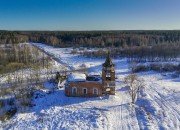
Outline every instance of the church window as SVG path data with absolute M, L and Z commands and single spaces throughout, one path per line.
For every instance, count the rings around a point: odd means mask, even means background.
M 98 89 L 96 88 L 93 89 L 93 94 L 96 95 L 98 95 Z
M 87 94 L 87 88 L 83 88 L 82 91 L 83 94 Z
M 74 87 L 72 89 L 72 94 L 75 95 L 77 94 L 77 89 L 78 88 Z

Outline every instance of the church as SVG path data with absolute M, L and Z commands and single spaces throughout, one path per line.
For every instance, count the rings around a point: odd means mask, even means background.
M 106 59 L 105 63 L 102 64 L 102 75 L 96 75 L 90 74 L 90 75 L 75 73 L 71 73 L 68 77 L 67 81 L 65 85 L 65 94 L 66 96 L 77 97 L 93 97 L 102 96 L 103 94 L 108 95 L 115 95 L 115 67 L 110 57 L 110 53 L 108 51 L 108 55 Z

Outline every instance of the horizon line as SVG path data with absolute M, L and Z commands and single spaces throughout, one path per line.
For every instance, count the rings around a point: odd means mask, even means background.
M 30 30 L 26 29 L 28 30 L 25 29 L 19 30 L 17 29 L 18 30 L 14 29 L 10 30 L 12 29 L 5 29 L 7 30 L 2 29 L 2 30 L 0 28 L 0 31 L 19 31 L 19 32 L 22 31 L 35 31 L 40 32 L 41 31 L 54 32 L 52 31 L 59 32 L 83 32 L 88 31 L 86 32 L 98 31 L 96 32 L 101 31 L 180 31 L 180 29 L 125 29 L 121 30 L 120 28 L 120 30 L 116 30 L 112 29 L 113 30 L 110 29 L 98 30 L 99 29 L 95 30 L 87 30 L 89 29 L 85 30 L 45 30 L 47 29 L 41 30 L 31 30 L 29 29 Z

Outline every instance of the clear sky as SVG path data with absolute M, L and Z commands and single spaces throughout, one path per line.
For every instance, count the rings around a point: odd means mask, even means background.
M 180 29 L 180 0 L 0 0 L 0 30 L 148 30 L 159 29 L 163 30 L 170 29 Z

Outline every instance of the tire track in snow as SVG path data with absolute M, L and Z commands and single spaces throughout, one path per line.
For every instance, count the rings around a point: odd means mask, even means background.
M 139 130 L 139 128 L 138 121 L 134 112 L 134 109 L 131 109 L 129 105 L 130 101 L 129 96 L 127 92 L 127 91 L 122 88 L 119 90 L 120 87 L 117 87 L 116 94 L 115 96 L 111 96 L 108 98 L 112 98 L 112 104 L 111 106 L 107 106 L 103 107 L 106 108 L 111 113 L 107 114 L 107 116 L 108 120 L 106 121 L 111 122 L 108 124 L 110 124 L 108 128 L 110 128 L 107 130 Z
M 175 127 L 178 129 L 180 129 L 179 127 L 180 127 L 178 124 L 179 124 L 180 120 L 179 116 L 179 112 L 173 108 L 174 107 L 170 105 L 172 104 L 166 101 L 164 96 L 161 96 L 163 95 L 159 93 L 155 88 L 150 85 L 149 87 L 152 89 L 150 90 L 152 90 L 156 93 L 158 93 L 156 94 L 160 97 L 157 97 L 154 93 L 153 96 L 150 92 L 149 95 L 153 98 L 151 99 L 155 99 L 154 101 L 158 104 L 161 109 L 161 106 L 159 105 L 163 105 L 164 106 L 163 110 L 164 108 L 163 113 L 164 111 L 168 113 L 170 120 L 173 121 L 173 119 L 176 123 L 175 122 Z
M 166 102 L 167 104 L 169 104 L 168 106 L 172 109 L 173 109 L 175 113 L 178 115 L 179 118 L 179 121 L 180 121 L 180 112 L 174 108 L 174 106 L 171 106 L 171 103 L 170 102 L 166 100 L 166 97 L 162 95 L 161 93 L 158 92 L 156 89 L 157 89 L 151 86 L 150 86 L 161 97 L 161 100 L 163 100 L 163 102 Z M 159 84 L 156 83 L 156 84 L 158 86 Z M 175 102 L 176 104 L 179 105 Z M 173 98 L 175 98 L 173 97 Z M 175 100 L 175 99 L 174 99 Z
M 123 124 L 122 126 L 123 122 L 123 115 L 122 108 L 123 110 L 122 106 L 123 102 L 123 97 L 121 93 L 121 101 L 122 99 L 121 104 L 120 110 L 121 108 L 121 114 L 120 112 L 121 116 L 121 130 L 123 130 Z
M 151 80 L 150 81 L 146 81 L 147 83 L 149 82 L 148 86 L 150 90 L 149 90 L 150 92 L 148 93 L 151 97 L 156 103 L 156 105 L 157 103 L 160 109 L 162 107 L 160 106 L 161 104 L 164 108 L 164 112 L 168 113 L 168 117 L 166 119 L 170 121 L 176 126 L 177 126 L 177 129 L 180 129 L 180 111 L 178 111 L 179 107 L 179 105 L 174 101 L 178 100 L 176 99 L 175 98 L 172 94 L 171 92 L 171 95 L 169 95 L 165 96 L 161 93 L 164 91 L 167 93 L 169 93 L 172 91 L 168 90 L 170 91 L 163 89 L 163 90 L 159 89 L 158 90 L 159 86 L 163 86 L 161 82 L 161 84 L 157 83 L 156 82 L 156 78 L 151 78 Z M 171 99 L 173 102 L 166 100 L 169 96 L 171 97 Z M 168 126 L 169 126 L 170 122 L 168 122 L 164 123 Z M 175 122 L 177 123 L 174 123 Z

